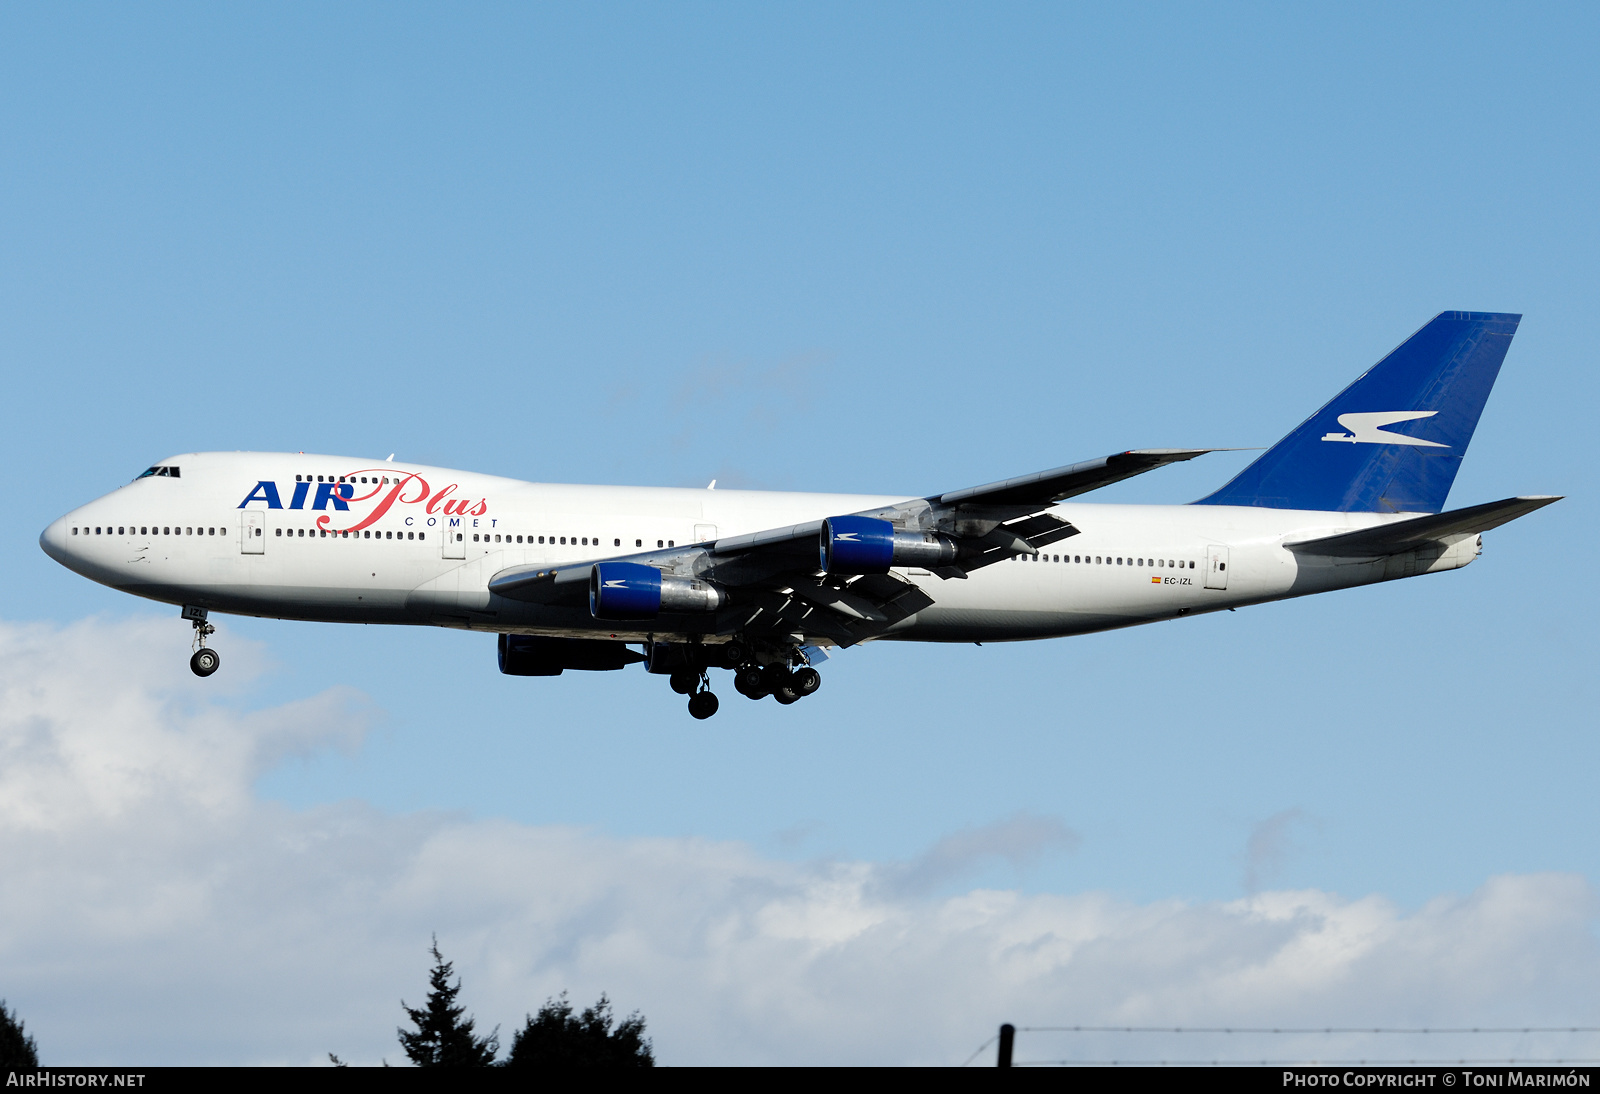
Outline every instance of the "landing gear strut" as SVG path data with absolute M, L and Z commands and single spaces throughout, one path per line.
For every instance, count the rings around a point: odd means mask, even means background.
M 217 652 L 206 645 L 207 638 L 215 632 L 215 627 L 207 622 L 207 609 L 190 606 L 184 606 L 182 614 L 183 618 L 191 621 L 194 629 L 194 652 L 190 660 L 190 667 L 193 673 L 200 677 L 208 677 L 217 671 L 220 666 L 220 657 Z

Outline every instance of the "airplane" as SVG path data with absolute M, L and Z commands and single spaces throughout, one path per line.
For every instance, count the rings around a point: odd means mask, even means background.
M 739 694 L 789 705 L 817 691 L 828 652 L 878 640 L 975 643 L 1056 638 L 1167 620 L 1464 567 L 1481 554 L 1482 533 L 1561 499 L 1527 495 L 1444 512 L 1446 499 L 1521 317 L 1510 313 L 1444 312 L 1437 316 L 1218 490 L 1188 505 L 1118 505 L 1077 501 L 1092 490 L 1220 449 L 1138 449 L 968 488 L 910 497 L 703 489 L 543 484 L 420 465 L 325 455 L 211 452 L 175 455 L 49 525 L 39 539 L 48 556 L 85 577 L 125 592 L 178 606 L 194 629 L 192 671 L 205 678 L 219 669 L 209 612 L 331 622 L 429 625 L 495 633 L 501 673 L 553 677 L 567 670 L 615 670 L 636 663 L 666 677 L 698 720 L 717 713 L 709 670 L 731 670 Z

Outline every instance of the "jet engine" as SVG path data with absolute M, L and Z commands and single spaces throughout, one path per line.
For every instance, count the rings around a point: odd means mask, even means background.
M 820 534 L 820 557 L 822 569 L 830 573 L 859 575 L 887 573 L 892 566 L 942 566 L 953 562 L 960 556 L 960 547 L 954 540 L 936 533 L 900 532 L 888 521 L 858 516 L 837 516 L 825 520 Z
M 590 611 L 595 618 L 620 620 L 653 618 L 661 613 L 697 613 L 714 611 L 726 603 L 726 594 L 714 584 L 696 579 L 670 576 L 653 566 L 622 562 L 609 562 L 593 565 L 590 579 Z
M 578 639 L 524 635 L 510 635 L 501 633 L 499 637 L 498 654 L 500 671 L 505 674 L 523 676 L 559 676 L 565 669 L 586 670 L 614 670 L 644 660 L 644 656 L 618 641 Z

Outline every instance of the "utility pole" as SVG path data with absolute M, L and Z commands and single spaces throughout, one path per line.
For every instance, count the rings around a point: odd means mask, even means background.
M 1000 1025 L 999 1034 L 997 1067 L 1011 1067 L 1012 1063 L 1015 1028 L 1011 1023 Z

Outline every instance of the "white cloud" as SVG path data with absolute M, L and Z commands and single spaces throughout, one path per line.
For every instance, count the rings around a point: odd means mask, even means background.
M 621 1010 L 643 1009 L 663 1062 L 959 1062 L 1004 1019 L 1023 1025 L 1166 1024 L 1594 1023 L 1596 897 L 1580 877 L 1498 876 L 1467 897 L 1443 897 L 1408 915 L 1377 896 L 1349 900 L 1319 891 L 1267 892 L 1227 904 L 1129 903 L 1102 894 L 1036 895 L 980 890 L 938 899 L 925 893 L 985 855 L 1020 860 L 1076 841 L 1058 821 L 1025 815 L 952 835 L 911 864 L 773 862 L 744 845 L 681 839 L 612 839 L 586 831 L 430 814 L 386 815 L 355 801 L 301 812 L 257 798 L 252 781 L 286 754 L 357 744 L 369 715 L 360 694 L 337 689 L 289 706 L 247 713 L 216 700 L 216 683 L 187 677 L 182 632 L 167 620 L 52 628 L 0 624 L 0 994 L 19 1007 L 48 1062 L 205 1063 L 318 1062 L 329 1049 L 356 1061 L 398 1060 L 399 999 L 420 1000 L 431 931 L 466 979 L 464 998 L 483 1026 L 509 1025 L 562 988 L 582 1003 L 607 990 Z M 1282 1045 L 1069 1039 L 1031 1033 L 1019 1049 L 1025 1055 L 1331 1054 L 1328 1042 Z M 1340 1052 L 1438 1054 L 1440 1047 L 1344 1043 Z M 238 638 L 230 640 L 230 674 L 247 675 L 254 656 Z

